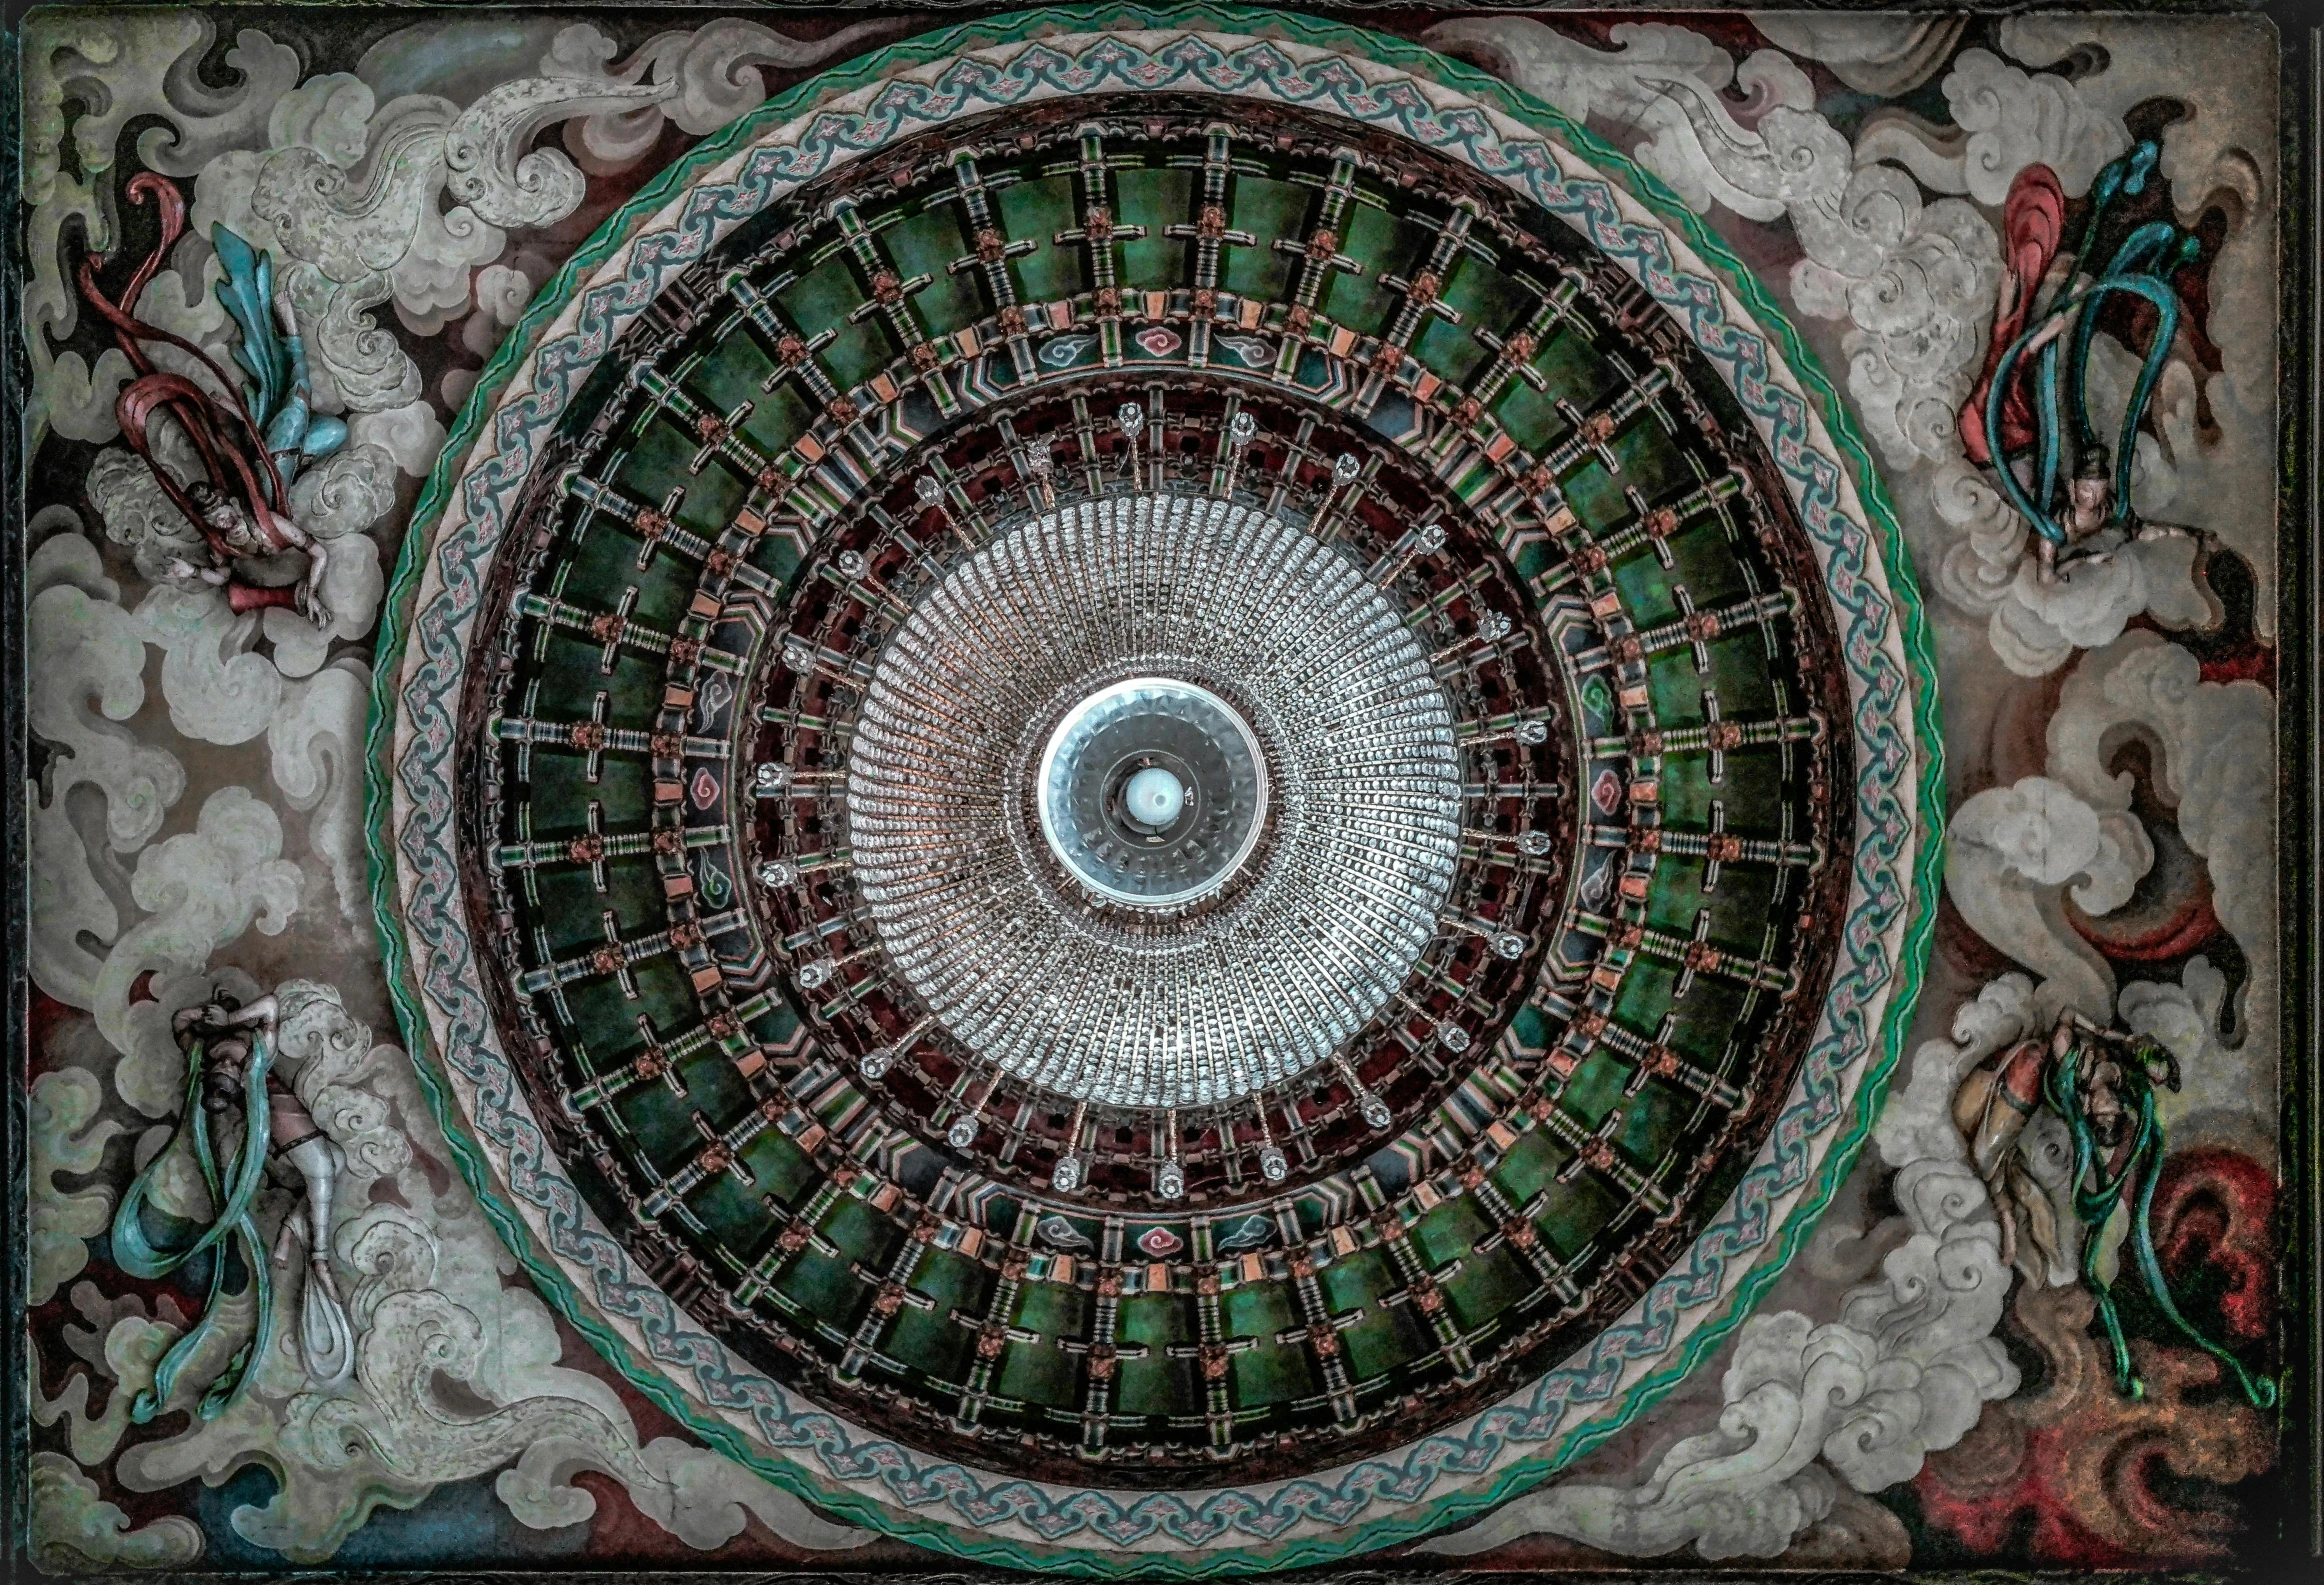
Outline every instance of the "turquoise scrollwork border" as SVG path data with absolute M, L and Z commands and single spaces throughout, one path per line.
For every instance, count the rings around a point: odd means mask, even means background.
M 1018 13 L 924 35 L 797 86 L 703 143 L 653 180 L 564 265 L 483 372 L 417 505 L 383 610 L 366 760 L 367 838 L 382 951 L 400 1024 L 459 1167 L 496 1228 L 549 1299 L 645 1394 L 716 1447 L 801 1497 L 870 1527 L 978 1561 L 1091 1575 L 1193 1576 L 1309 1565 L 1411 1539 L 1506 1500 L 1612 1436 L 1717 1348 L 1788 1262 L 1856 1158 L 1884 1099 L 1928 953 L 1939 876 L 1943 778 L 1934 668 L 1921 606 L 1893 509 L 1842 401 L 1762 284 L 1664 185 L 1552 108 L 1412 43 L 1344 25 L 1243 8 L 1100 6 Z M 1859 828 L 1851 906 L 1824 1021 L 1772 1140 L 1712 1225 L 1634 1313 L 1528 1390 L 1443 1433 L 1327 1474 L 1260 1487 L 1174 1492 L 1067 1491 L 936 1462 L 849 1426 L 743 1367 L 629 1265 L 547 1151 L 491 1035 L 462 927 L 450 833 L 452 705 L 464 630 L 498 539 L 495 492 L 512 492 L 567 401 L 613 344 L 613 328 L 732 224 L 788 188 L 934 117 L 1020 102 L 1038 92 L 1137 92 L 1169 88 L 1268 94 L 1410 137 L 1520 188 L 1628 267 L 1689 333 L 1759 423 L 1824 563 L 1856 699 Z M 1737 1261 L 1751 1268 L 1662 1364 L 1614 1396 L 1629 1362 L 1671 1354 L 1685 1314 L 1717 1302 Z M 1595 168 L 1589 177 L 1565 172 L 1548 141 L 1504 137 L 1484 108 L 1552 140 Z M 1770 372 L 1779 362 L 1807 395 L 1837 458 L 1817 448 L 1807 405 Z M 1658 225 L 1632 224 L 1598 172 L 1614 175 Z M 646 1360 L 601 1317 L 630 1316 L 654 1357 Z M 1674 232 L 1719 279 L 1680 269 L 1668 245 Z M 700 1400 L 749 1416 L 757 1441 L 697 1407 Z M 1726 315 L 1722 285 L 1779 344 Z M 545 1250 L 511 1194 L 544 1216 L 552 1247 Z M 815 107 L 885 82 L 860 109 Z M 960 57 L 1033 38 L 1006 62 Z M 549 343 L 540 338 L 578 301 L 578 325 Z M 747 152 L 733 181 L 707 184 L 707 174 Z M 452 1096 L 452 1068 L 475 1095 L 465 1110 Z M 879 1480 L 884 1501 L 833 1482 Z M 1005 1523 L 1046 1545 L 986 1533 Z M 1462 101 L 1441 106 L 1421 83 L 1438 85 Z M 674 227 L 647 228 L 682 198 Z M 396 824 L 399 785 L 416 817 Z M 796 122 L 795 142 L 758 143 Z M 503 400 L 529 362 L 532 386 Z M 895 75 L 949 60 L 932 78 Z M 419 604 L 432 560 L 440 587 Z M 1864 523 L 1843 509 L 1850 483 Z M 1330 52 L 1297 59 L 1282 44 Z M 453 1037 L 438 1041 L 431 1004 Z

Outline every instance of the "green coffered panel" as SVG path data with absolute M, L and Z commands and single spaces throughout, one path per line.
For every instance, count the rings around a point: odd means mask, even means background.
M 1849 862 L 1851 740 L 1827 603 L 1770 458 L 1676 323 L 1562 225 L 1417 146 L 1267 105 L 1152 95 L 1115 119 L 1072 101 L 944 127 L 780 199 L 662 290 L 538 463 L 476 634 L 463 741 L 468 900 L 533 1107 L 642 1268 L 748 1360 L 859 1423 L 988 1464 L 1125 1486 L 1182 1482 L 1189 1454 L 1264 1479 L 1397 1443 L 1494 1400 L 1601 1329 L 1666 1269 L 1767 1134 L 1824 996 Z

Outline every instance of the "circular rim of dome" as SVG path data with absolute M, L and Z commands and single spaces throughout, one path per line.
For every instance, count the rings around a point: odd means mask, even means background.
M 1705 227 L 1627 159 L 1544 103 L 1405 40 L 1291 14 L 1207 7 L 1163 11 L 1110 7 L 1017 13 L 920 36 L 796 86 L 678 160 L 599 230 L 528 310 L 474 387 L 416 510 L 389 592 L 374 683 L 366 824 L 376 912 L 398 1020 L 461 1172 L 545 1295 L 644 1393 L 719 1449 L 799 1495 L 877 1530 L 981 1561 L 1076 1573 L 1193 1575 L 1308 1565 L 1406 1540 L 1503 1501 L 1603 1441 L 1697 1365 L 1740 1322 L 1813 1225 L 1864 1142 L 1901 1044 L 1926 957 L 1939 875 L 1942 763 L 1931 647 L 1895 517 L 1847 410 L 1769 294 Z M 1849 954 L 1785 1106 L 1789 1121 L 1657 1291 L 1584 1352 L 1496 1407 L 1405 1449 L 1296 1482 L 1175 1492 L 1078 1490 L 1009 1473 L 992 1480 L 1030 1494 L 974 1518 L 979 1472 L 934 1515 L 919 1471 L 940 1462 L 789 1395 L 696 1329 L 581 1204 L 516 1083 L 480 982 L 450 838 L 457 701 L 478 580 L 549 425 L 614 338 L 618 298 L 645 304 L 655 283 L 767 200 L 804 127 L 880 105 L 851 156 L 923 127 L 937 72 L 964 54 L 993 69 L 945 76 L 945 90 L 996 107 L 1061 92 L 1062 69 L 1090 54 L 1108 94 L 1133 95 L 1156 83 L 1287 101 L 1304 88 L 1341 120 L 1385 123 L 1401 137 L 1457 117 L 1438 150 L 1516 188 L 1622 265 L 1664 310 L 1679 317 L 1785 464 L 1784 480 L 1819 559 L 1849 564 L 1839 591 L 1856 749 L 1856 844 L 1847 905 Z M 801 1414 L 840 1428 L 842 1447 L 818 1447 L 818 1464 L 780 1451 Z M 1489 1419 L 1484 1465 L 1452 1469 L 1448 1451 Z M 1168 51 L 1171 69 L 1143 82 L 1124 62 Z M 655 1365 L 656 1341 L 693 1358 L 689 1376 Z M 1364 1483 L 1347 1512 L 1329 1512 L 1334 1481 Z M 726 187 L 715 217 L 689 202 L 704 184 Z M 1600 1382 L 1570 1399 L 1545 1388 L 1557 1376 Z M 1388 1496 L 1362 1472 L 1386 1466 L 1408 1495 Z M 1041 60 L 1014 48 L 1039 33 Z M 883 96 L 895 76 L 917 85 Z

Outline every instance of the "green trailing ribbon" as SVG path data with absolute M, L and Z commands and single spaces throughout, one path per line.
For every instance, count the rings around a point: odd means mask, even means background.
M 2162 221 L 2137 227 L 2089 283 L 2035 312 L 1997 364 L 1984 401 L 1985 434 L 2002 435 L 2002 410 L 2020 362 L 2040 339 L 2035 376 L 2036 445 L 2032 464 L 2038 493 L 2030 494 L 1996 444 L 1995 471 L 2006 498 L 2042 537 L 2062 547 L 2069 534 L 2050 509 L 2066 462 L 2065 432 L 2070 422 L 2078 450 L 2085 453 L 2099 441 L 2086 406 L 2088 361 L 2096 326 L 2095 308 L 2108 296 L 2130 296 L 2148 302 L 2159 314 L 2115 443 L 2109 526 L 2128 515 L 2136 440 L 2176 335 L 2182 308 L 2168 277 L 2200 254 L 2199 240 Z M 2104 169 L 2092 186 L 2092 213 L 2084 227 L 2068 283 L 2081 277 L 2090 264 L 2103 215 L 2117 196 L 2140 192 L 2159 155 L 2155 144 L 2145 142 Z
M 2013 342 L 2000 361 L 1985 404 L 1988 433 L 2000 434 L 2001 410 L 2014 371 L 2035 338 L 2059 315 L 2079 313 L 2108 295 L 2124 294 L 2145 300 L 2157 309 L 2161 322 L 2142 361 L 2141 372 L 2123 420 L 2114 461 L 2112 521 L 2117 521 L 2127 512 L 2137 433 L 2170 351 L 2179 316 L 2178 296 L 2166 281 L 2135 272 L 2126 276 L 2102 278 L 2071 296 L 2040 323 Z M 2039 356 L 2036 469 L 2043 503 L 2053 500 L 2063 456 L 2064 419 L 2058 407 L 2059 336 L 2044 343 Z M 2068 535 L 2045 505 L 2035 503 L 2004 458 L 1994 473 L 2011 504 L 2044 537 L 2063 545 Z M 2089 342 L 2077 333 L 2073 388 L 2080 389 Z
M 219 1328 L 220 1301 L 225 1295 L 227 1240 L 238 1246 L 256 1304 L 256 1329 L 203 1394 L 196 1411 L 200 1420 L 216 1419 L 241 1395 L 252 1362 L 263 1357 L 273 1332 L 271 1271 L 251 1207 L 264 1180 L 271 1121 L 266 1081 L 273 1054 L 270 1039 L 254 1029 L 251 1058 L 244 1076 L 245 1117 L 242 1138 L 222 1175 L 203 1101 L 206 1043 L 197 1041 L 190 1049 L 185 1101 L 170 1137 L 130 1185 L 114 1215 L 110 1235 L 113 1259 L 128 1274 L 147 1281 L 168 1278 L 199 1253 L 213 1252 L 209 1291 L 196 1324 L 162 1356 L 150 1386 L 138 1394 L 129 1410 L 132 1423 L 147 1424 L 171 1400 L 179 1375 Z M 191 1243 L 172 1250 L 159 1250 L 146 1236 L 142 1216 L 158 1173 L 183 1139 L 189 1143 L 216 1214 Z
M 2278 1388 L 2273 1378 L 2253 1375 L 2228 1349 L 2204 1336 L 2179 1310 L 2170 1294 L 2151 1237 L 2151 1206 L 2164 1146 L 2164 1130 L 2158 1114 L 2153 1085 L 2137 1047 L 2119 1068 L 2135 1097 L 2137 1126 L 2119 1171 L 2109 1176 L 2103 1168 L 2087 1105 L 2087 1076 L 2081 1068 L 2086 1048 L 2078 1041 L 2045 1077 L 2045 1100 L 2069 1125 L 2074 1148 L 2075 1213 L 2084 1230 L 2080 1278 L 2094 1296 L 2112 1353 L 2118 1390 L 2134 1399 L 2144 1399 L 2144 1383 L 2136 1373 L 2110 1287 L 2097 1273 L 2104 1233 L 2134 1177 L 2138 1182 L 2127 1236 L 2135 1266 L 2157 1308 L 2181 1334 L 2231 1372 L 2250 1403 L 2264 1411 L 2278 1403 Z

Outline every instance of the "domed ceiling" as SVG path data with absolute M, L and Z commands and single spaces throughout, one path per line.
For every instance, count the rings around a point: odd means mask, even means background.
M 381 697 L 390 960 L 464 1169 L 567 1316 L 645 1390 L 728 1452 L 838 1513 L 972 1556 L 1088 1570 L 1168 1551 L 1187 1569 L 1308 1562 L 1442 1522 L 1543 1475 L 1622 1423 L 1741 1319 L 1853 1152 L 1909 1003 L 1929 879 L 1916 606 L 1836 404 L 1747 277 L 1556 114 L 1410 47 L 1319 24 L 1106 15 L 1068 29 L 1002 19 L 913 44 L 772 104 L 650 186 L 549 288 L 477 391 L 400 569 Z

